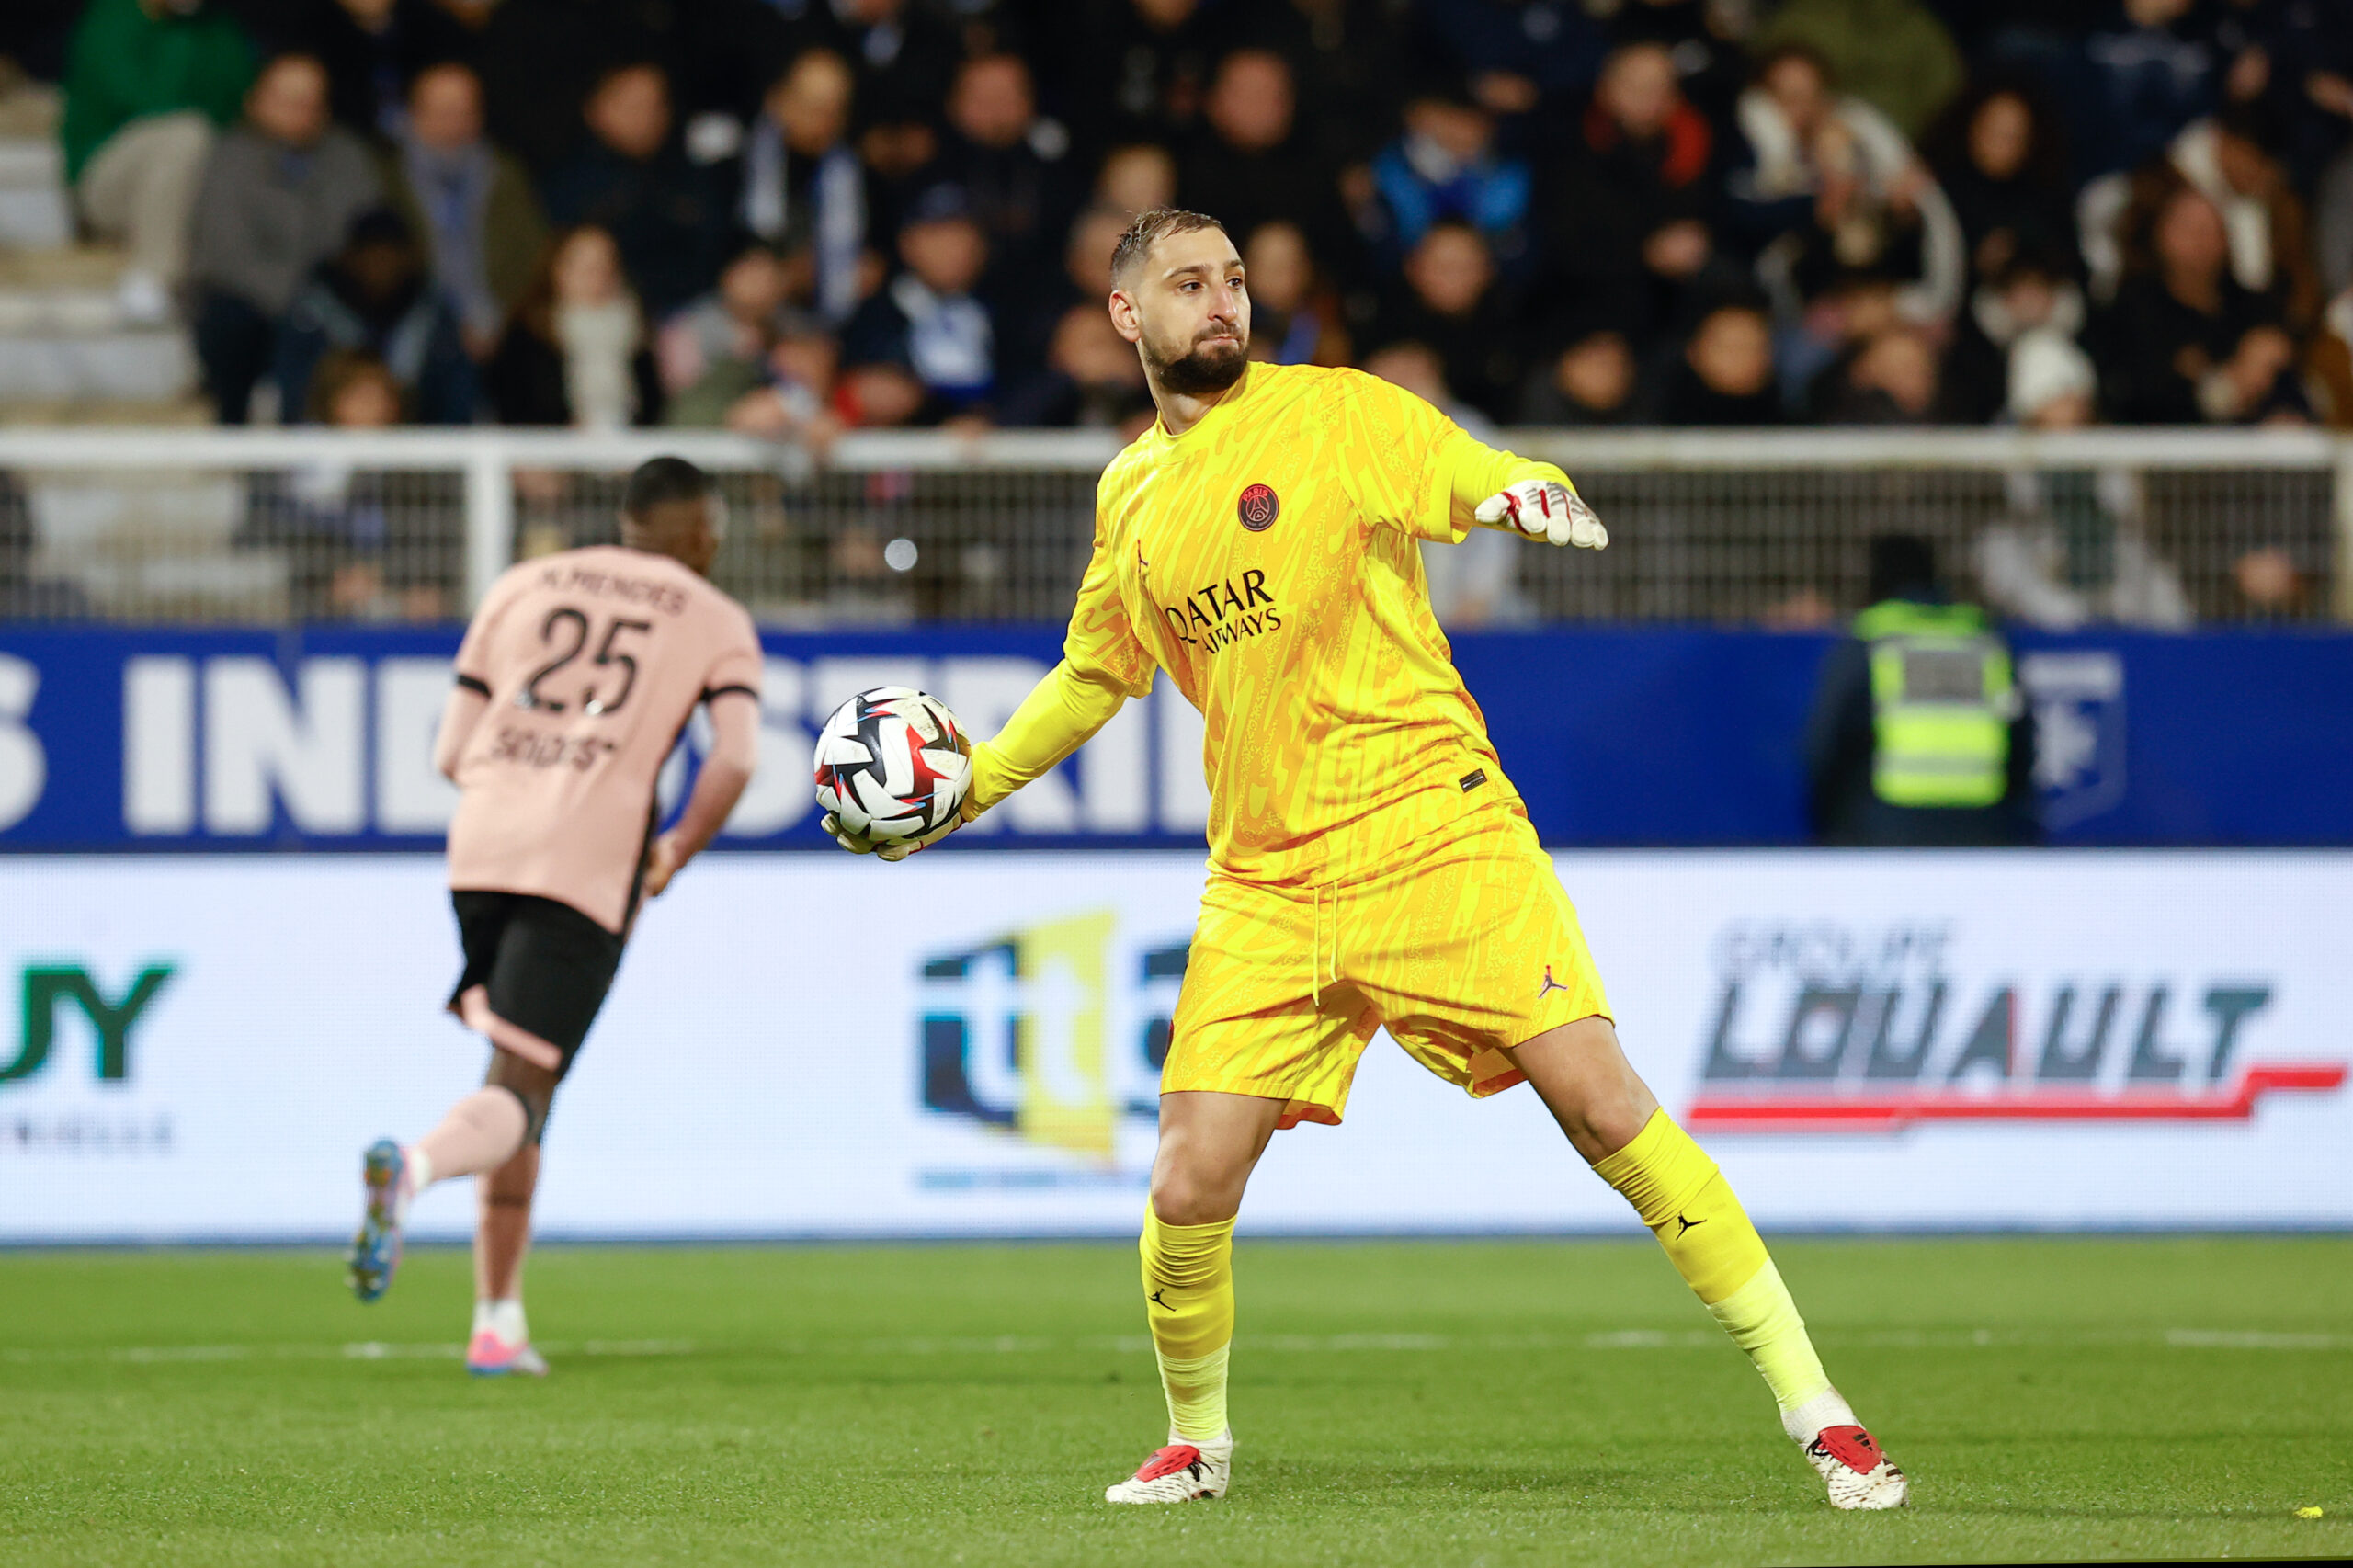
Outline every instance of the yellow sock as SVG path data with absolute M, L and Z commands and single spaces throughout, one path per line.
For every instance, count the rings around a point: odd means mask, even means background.
M 1146 1308 L 1174 1431 L 1193 1442 L 1218 1438 L 1227 1430 L 1227 1358 L 1234 1324 L 1232 1254 L 1233 1220 L 1191 1227 L 1163 1224 L 1148 1204 L 1141 1247 Z
M 1658 1240 L 1678 1271 L 1764 1377 L 1784 1412 L 1801 1406 L 1830 1386 L 1796 1309 L 1760 1238 L 1714 1163 L 1661 1108 L 1628 1145 L 1596 1165 L 1594 1170 L 1625 1197 Z

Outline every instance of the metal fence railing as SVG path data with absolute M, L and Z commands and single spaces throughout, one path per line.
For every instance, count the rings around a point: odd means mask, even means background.
M 201 431 L 84 428 L 0 431 L 0 617 L 267 624 L 293 619 L 438 619 L 460 616 L 498 572 L 521 556 L 611 537 L 621 475 L 648 454 L 675 450 L 718 472 L 731 506 L 732 533 L 713 575 L 767 623 L 809 625 L 923 619 L 1055 621 L 1066 614 L 1089 546 L 1095 481 L 1116 444 L 1095 433 L 858 433 L 823 454 L 729 437 L 689 433 Z M 1503 614 L 1535 619 L 1819 622 L 1860 603 L 1868 537 L 1895 528 L 1932 537 L 1961 583 L 2014 614 L 2048 623 L 2353 619 L 2353 440 L 2306 431 L 2194 430 L 2029 436 L 2001 431 L 1510 432 L 1513 448 L 1563 463 L 1612 528 L 1604 555 L 1518 547 L 1494 558 Z

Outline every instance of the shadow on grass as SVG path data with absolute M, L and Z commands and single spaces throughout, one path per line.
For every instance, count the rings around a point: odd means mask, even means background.
M 1321 1506 L 1343 1496 L 1375 1496 L 1403 1506 L 1472 1496 L 1551 1498 L 1586 1506 L 1613 1493 L 1652 1500 L 1647 1506 L 1667 1506 L 1666 1482 L 1653 1472 L 1623 1467 L 1438 1463 L 1404 1466 L 1376 1464 L 1347 1465 L 1277 1460 L 1252 1463 L 1246 1477 L 1251 1502 L 1261 1505 L 1293 1501 Z M 1743 1509 L 1754 1509 L 1752 1499 L 1736 1505 Z

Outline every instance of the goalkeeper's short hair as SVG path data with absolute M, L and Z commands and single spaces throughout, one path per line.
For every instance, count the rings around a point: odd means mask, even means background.
M 1222 221 L 1203 213 L 1175 208 L 1155 208 L 1137 214 L 1119 241 L 1110 262 L 1110 278 L 1114 288 L 1120 287 L 1159 241 L 1171 235 L 1212 229 L 1226 232 Z

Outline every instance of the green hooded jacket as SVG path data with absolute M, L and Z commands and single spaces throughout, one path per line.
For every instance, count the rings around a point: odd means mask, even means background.
M 1787 0 L 1768 22 L 1751 46 L 1760 54 L 1790 42 L 1810 46 L 1827 60 L 1836 76 L 1836 88 L 1862 99 L 1885 114 L 1906 136 L 1915 139 L 1963 85 L 1962 56 L 1941 21 L 1922 0 Z
M 139 119 L 192 109 L 201 111 L 219 126 L 236 119 L 254 74 L 253 47 L 238 22 L 216 5 L 203 5 L 191 16 L 167 11 L 152 16 L 141 0 L 91 0 L 71 42 L 64 84 L 65 108 L 60 132 L 69 182 L 76 182 L 97 150 L 126 125 Z

